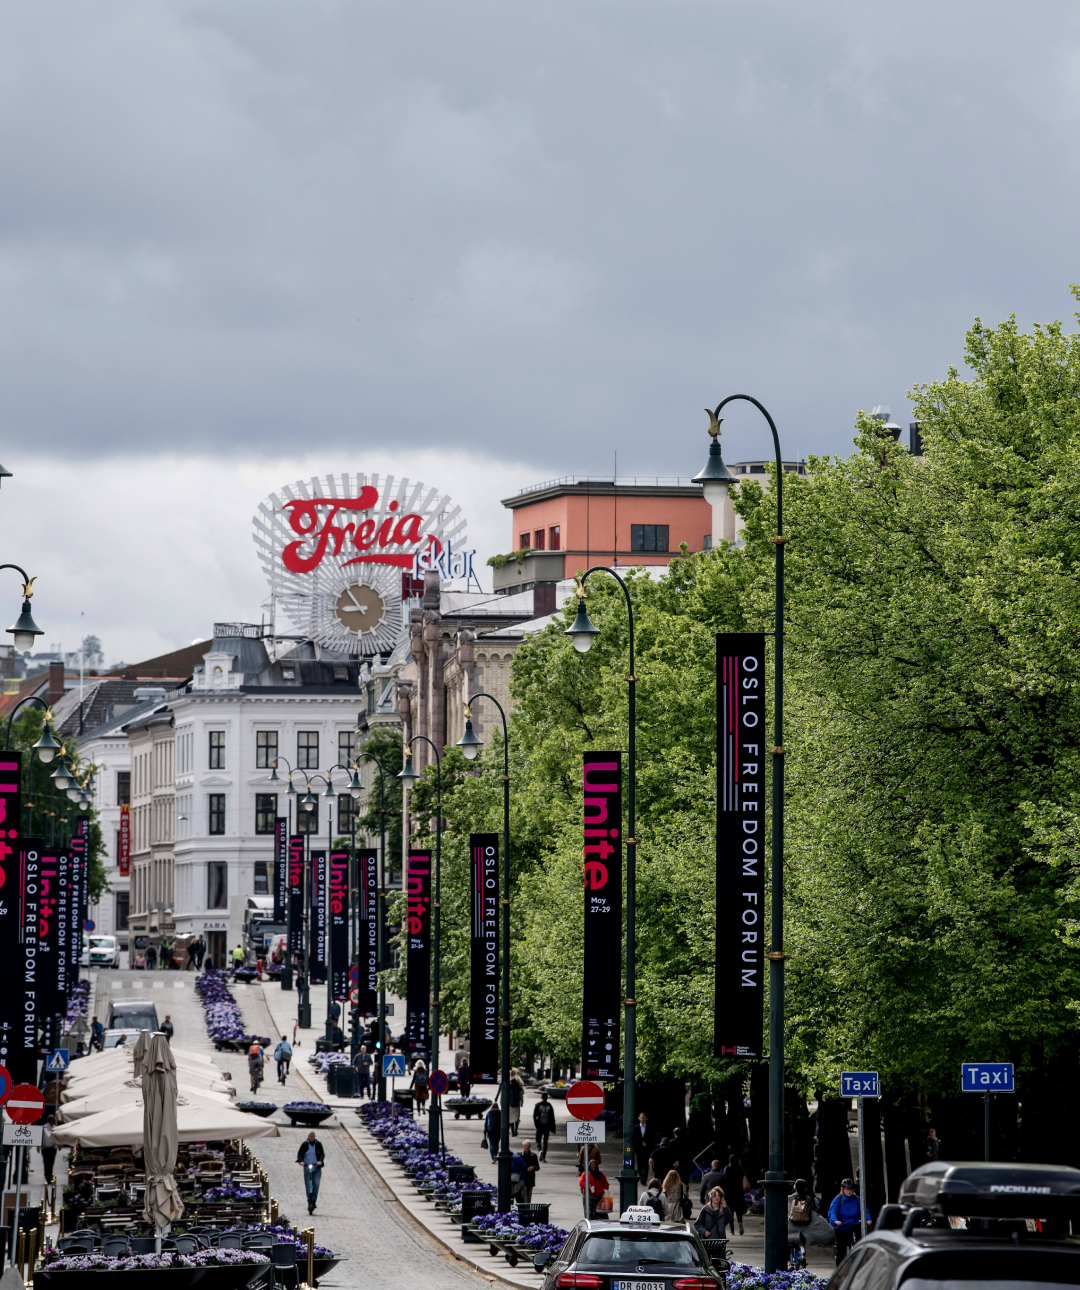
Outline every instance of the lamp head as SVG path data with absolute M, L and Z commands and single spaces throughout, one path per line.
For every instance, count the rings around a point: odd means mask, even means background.
M 402 770 L 397 776 L 403 783 L 403 787 L 412 789 L 411 788 L 419 778 L 419 774 L 414 769 L 411 751 L 406 754 L 405 763 Z
M 277 761 L 275 760 L 272 764 L 271 773 L 269 777 L 270 781 L 278 781 L 279 777 L 277 773 Z
M 43 631 L 37 627 L 31 613 L 30 597 L 32 596 L 32 585 L 35 579 L 29 579 L 23 588 L 24 598 L 21 614 L 14 624 L 6 630 L 13 635 L 15 648 L 24 651 L 30 650 L 34 646 L 35 637 L 42 635 Z
M 600 634 L 598 628 L 591 622 L 586 611 L 584 586 L 580 579 L 575 579 L 578 599 L 578 607 L 575 619 L 570 628 L 566 629 L 565 634 L 570 635 L 575 649 L 582 653 L 587 652 L 591 646 L 594 637 Z
M 309 787 L 305 795 L 300 804 L 305 811 L 310 811 L 314 809 L 316 805 L 315 800 L 312 795 Z
M 295 798 L 297 795 L 297 790 L 292 780 L 290 772 L 288 779 L 288 784 L 286 794 L 289 797 Z
M 702 484 L 705 500 L 712 504 L 720 503 L 726 498 L 728 487 L 738 482 L 737 477 L 733 475 L 723 462 L 719 440 L 722 421 L 712 409 L 705 409 L 710 418 L 709 433 L 712 437 L 708 459 L 703 469 L 691 481 Z
M 322 796 L 330 798 L 333 798 L 337 796 L 336 790 L 334 788 L 332 782 L 332 776 L 328 776 L 326 788 Z
M 67 795 L 72 802 L 78 802 L 82 796 L 82 791 L 75 780 L 72 778 L 66 790 Z
M 52 714 L 46 714 L 46 719 L 43 725 L 42 735 L 33 747 L 37 752 L 42 763 L 47 764 L 51 763 L 58 752 L 62 750 L 62 745 L 56 741 L 52 732 L 49 718 Z
M 51 777 L 56 788 L 61 791 L 66 790 L 68 783 L 71 777 L 65 762 L 61 759 L 58 764 Z
M 473 728 L 470 709 L 466 707 L 466 718 L 464 734 L 457 742 L 457 746 L 461 748 L 465 758 L 471 761 L 475 760 L 483 746 L 483 742 L 475 733 Z

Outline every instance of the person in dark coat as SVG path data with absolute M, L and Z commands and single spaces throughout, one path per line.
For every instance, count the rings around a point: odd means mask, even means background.
M 740 1236 L 744 1233 L 743 1221 L 746 1211 L 744 1182 L 745 1178 L 745 1170 L 737 1155 L 732 1154 L 724 1171 L 721 1186 L 728 1204 L 735 1214 Z
M 485 1135 L 490 1153 L 492 1163 L 495 1162 L 500 1146 L 501 1138 L 501 1111 L 497 1102 L 493 1100 L 488 1109 L 485 1116 Z
M 640 1181 L 644 1185 L 649 1177 L 649 1162 L 652 1144 L 652 1135 L 648 1127 L 648 1118 L 646 1112 L 640 1112 L 633 1131 L 633 1148 L 634 1158 Z
M 313 1129 L 301 1143 L 296 1157 L 297 1163 L 304 1165 L 305 1187 L 308 1203 L 308 1213 L 312 1214 L 316 1207 L 322 1171 L 325 1163 L 325 1153 L 322 1143 L 318 1139 Z
M 535 1128 L 537 1145 L 541 1162 L 545 1161 L 549 1137 L 556 1127 L 556 1117 L 555 1110 L 550 1102 L 546 1091 L 541 1091 L 540 1100 L 533 1108 L 533 1119 Z
M 731 1211 L 725 1204 L 723 1190 L 718 1186 L 714 1186 L 710 1191 L 706 1202 L 699 1214 L 695 1224 L 696 1230 L 703 1239 L 724 1239 L 727 1225 L 731 1222 Z
M 699 1193 L 699 1198 L 702 1203 L 707 1203 L 711 1191 L 716 1187 L 723 1187 L 723 1175 L 718 1158 L 711 1161 L 711 1168 L 703 1177 Z
M 829 1210 L 829 1221 L 835 1232 L 836 1248 L 836 1265 L 840 1264 L 845 1256 L 859 1238 L 861 1230 L 861 1210 L 860 1201 L 855 1192 L 854 1180 L 846 1177 L 842 1182 L 840 1192 L 831 1203 Z M 873 1220 L 868 1208 L 866 1217 L 868 1225 Z
M 661 1137 L 659 1146 L 654 1149 L 649 1168 L 649 1174 L 660 1179 L 664 1179 L 672 1167 L 674 1157 L 668 1137 Z
M 463 1097 L 468 1097 L 472 1086 L 472 1076 L 471 1067 L 467 1055 L 462 1058 L 457 1073 L 459 1094 Z

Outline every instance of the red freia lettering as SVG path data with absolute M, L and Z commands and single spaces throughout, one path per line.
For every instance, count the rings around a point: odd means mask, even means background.
M 418 542 L 422 539 L 420 531 L 423 521 L 419 514 L 408 514 L 398 518 L 393 534 L 389 541 L 394 544 L 405 544 Z
M 376 526 L 374 519 L 368 518 L 356 527 L 352 540 L 357 550 L 366 551 L 374 544 L 374 534 Z
M 365 485 L 356 499 L 323 498 L 295 499 L 284 504 L 283 509 L 289 511 L 290 526 L 294 532 L 301 535 L 300 539 L 286 546 L 281 557 L 285 566 L 292 573 L 306 573 L 315 569 L 323 560 L 331 535 L 335 540 L 334 555 L 338 554 L 347 533 L 355 530 L 355 525 L 337 526 L 332 523 L 340 510 L 359 512 L 370 510 L 378 502 L 378 489 Z M 329 511 L 320 529 L 318 511 L 319 506 L 330 507 Z M 301 550 L 310 539 L 315 544 L 310 555 L 300 555 Z

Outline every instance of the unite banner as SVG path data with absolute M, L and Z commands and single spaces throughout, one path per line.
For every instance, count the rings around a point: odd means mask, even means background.
M 326 876 L 327 862 L 326 851 L 313 849 L 310 853 L 311 871 L 309 984 L 314 985 L 325 984 L 327 975 L 327 949 Z
M 473 1081 L 478 1082 L 497 1082 L 499 1078 L 498 1012 L 499 960 L 498 916 L 498 834 L 470 834 L 471 878 L 471 929 L 470 1064 Z
M 364 849 L 357 852 L 358 873 L 357 878 L 359 908 L 358 912 L 359 962 L 360 971 L 358 1009 L 362 1016 L 374 1014 L 378 1008 L 378 921 L 380 900 L 378 889 L 377 851 Z
M 765 717 L 765 641 L 762 633 L 717 633 L 717 715 L 716 936 L 714 1050 L 717 1057 L 761 1057 L 763 1046 L 765 924 Z
M 277 816 L 275 822 L 274 871 L 273 872 L 274 924 L 284 924 L 287 918 L 288 884 L 288 850 L 287 817 Z
M 409 852 L 406 865 L 405 888 L 406 895 L 407 965 L 405 1044 L 408 1052 L 426 1055 L 430 1048 L 430 973 L 431 951 L 430 921 L 431 909 L 431 852 Z
M 287 910 L 289 923 L 288 938 L 288 950 L 290 955 L 301 955 L 303 951 L 304 897 L 304 865 L 305 841 L 303 835 L 293 835 L 289 838 L 288 849 L 288 906 Z
M 582 1076 L 587 1079 L 610 1079 L 618 1077 L 622 964 L 622 849 L 621 752 L 584 753 L 583 778 L 584 793 L 583 866 L 585 912 L 583 946 L 584 953 L 582 1043 Z
M 347 852 L 331 851 L 329 857 L 329 880 L 330 924 L 329 928 L 331 989 L 333 999 L 340 1001 L 347 1000 L 349 989 L 349 857 Z

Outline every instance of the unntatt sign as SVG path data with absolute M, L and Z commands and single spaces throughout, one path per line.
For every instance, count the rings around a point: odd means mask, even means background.
M 499 1075 L 499 1019 L 498 998 L 499 976 L 498 937 L 498 834 L 470 834 L 471 920 L 470 1067 L 474 1082 L 497 1082 Z
M 619 1020 L 622 972 L 622 851 L 621 752 L 584 753 L 583 776 L 584 798 L 583 848 L 584 924 L 582 1071 L 584 1078 L 617 1078 L 619 1067 Z
M 762 1052 L 764 995 L 765 903 L 764 875 L 766 807 L 765 798 L 765 676 L 764 635 L 757 633 L 717 634 L 717 718 L 716 941 L 714 1039 L 717 1057 L 760 1057 Z

